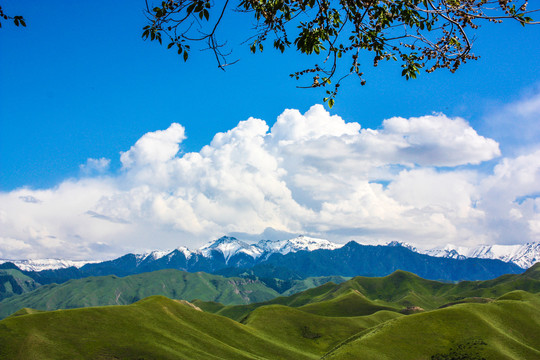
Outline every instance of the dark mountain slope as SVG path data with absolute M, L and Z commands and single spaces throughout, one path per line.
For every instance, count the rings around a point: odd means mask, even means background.
M 0 302 L 0 319 L 22 308 L 32 308 L 40 310 L 50 310 L 107 305 L 121 305 L 130 304 L 151 295 L 162 295 L 176 299 L 185 299 L 190 300 L 196 298 L 212 301 L 217 301 L 228 304 L 245 304 L 274 298 L 280 294 L 260 282 L 238 278 L 229 278 L 203 273 L 190 273 L 177 270 L 163 270 L 155 272 L 139 274 L 120 278 L 112 275 L 100 277 L 91 277 L 69 281 L 61 284 L 51 284 L 43 286 L 31 292 L 11 297 Z
M 332 275 L 351 276 L 385 276 L 397 270 L 402 270 L 414 273 L 423 278 L 428 279 L 446 281 L 477 280 L 491 279 L 504 274 L 514 274 L 524 272 L 517 265 L 496 260 L 480 259 L 469 258 L 461 260 L 446 258 L 440 258 L 416 253 L 404 247 L 386 246 L 375 246 L 361 245 L 355 242 L 350 242 L 341 248 L 333 250 L 318 250 L 310 252 L 301 251 L 284 255 L 280 254 L 272 254 L 263 264 L 285 268 L 303 277 Z

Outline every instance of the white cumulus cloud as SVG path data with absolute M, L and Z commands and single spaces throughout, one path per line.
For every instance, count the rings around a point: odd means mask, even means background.
M 264 120 L 249 118 L 227 132 L 216 134 L 211 142 L 198 152 L 180 153 L 182 141 L 186 138 L 184 126 L 173 122 L 169 128 L 144 134 L 132 147 L 119 155 L 123 167 L 117 174 L 68 180 L 51 189 L 42 190 L 20 189 L 0 194 L 0 236 L 7 245 L 0 247 L 3 256 L 35 255 L 40 257 L 105 258 L 131 251 L 174 247 L 184 245 L 195 247 L 217 236 L 230 233 L 256 234 L 272 232 L 281 233 L 306 233 L 341 241 L 356 239 L 365 241 L 400 240 L 426 245 L 453 243 L 468 245 L 475 241 L 490 242 L 519 241 L 505 238 L 491 228 L 491 219 L 504 219 L 520 229 L 524 241 L 537 237 L 540 230 L 537 199 L 531 195 L 538 190 L 538 153 L 516 158 L 503 158 L 492 174 L 486 174 L 472 166 L 463 171 L 462 165 L 474 165 L 501 156 L 497 142 L 480 135 L 463 119 L 437 114 L 407 119 L 396 117 L 384 121 L 380 129 L 363 129 L 359 123 L 348 122 L 336 115 L 331 115 L 320 105 L 316 105 L 303 114 L 297 110 L 285 110 L 271 127 Z M 88 159 L 85 169 L 107 168 L 109 163 L 106 159 Z M 520 190 L 510 190 L 517 182 Z

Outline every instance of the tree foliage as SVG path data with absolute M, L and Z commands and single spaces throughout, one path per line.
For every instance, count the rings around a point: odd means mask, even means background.
M 340 84 L 349 75 L 357 76 L 363 86 L 366 82 L 360 61 L 362 52 L 371 53 L 374 67 L 381 61 L 394 60 L 401 63 L 402 74 L 407 80 L 416 78 L 422 68 L 429 72 L 442 68 L 449 69 L 452 73 L 469 60 L 478 59 L 471 51 L 473 43 L 472 32 L 484 21 L 499 23 L 504 19 L 511 19 L 524 25 L 535 23 L 529 15 L 538 10 L 528 10 L 526 0 L 302 0 L 228 0 L 221 1 L 204 0 L 166 0 L 156 5 L 147 4 L 146 11 L 148 22 L 143 29 L 142 38 L 167 44 L 168 49 L 174 48 L 186 62 L 194 44 L 199 43 L 213 52 L 219 68 L 223 69 L 234 62 L 227 61 L 231 54 L 225 47 L 226 42 L 218 40 L 217 31 L 224 16 L 231 11 L 244 13 L 247 21 L 253 21 L 253 32 L 245 37 L 252 52 L 262 51 L 267 42 L 282 53 L 290 47 L 304 54 L 317 56 L 314 65 L 290 74 L 295 79 L 307 79 L 307 84 L 299 87 L 325 87 L 327 95 L 324 100 L 331 107 L 338 92 Z
M 21 26 L 26 27 L 26 24 L 24 19 L 23 16 L 18 15 L 14 16 L 10 16 L 4 12 L 4 11 L 0 5 L 0 29 L 2 26 L 2 20 L 13 20 L 13 21 L 16 27 Z

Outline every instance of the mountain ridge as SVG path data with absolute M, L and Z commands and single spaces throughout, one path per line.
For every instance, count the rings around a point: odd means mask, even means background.
M 175 269 L 191 272 L 204 272 L 227 276 L 253 277 L 270 279 L 295 280 L 321 276 L 385 276 L 397 270 L 410 271 L 428 279 L 445 281 L 482 280 L 494 278 L 503 274 L 523 272 L 525 270 L 516 265 L 498 260 L 488 259 L 434 257 L 416 252 L 401 244 L 379 245 L 364 245 L 351 241 L 345 245 L 333 244 L 326 240 L 303 237 L 299 237 L 291 241 L 264 241 L 261 247 L 270 248 L 271 252 L 257 248 L 232 237 L 223 237 L 206 245 L 196 252 L 192 252 L 184 248 L 178 248 L 170 252 L 156 251 L 143 254 L 127 254 L 116 259 L 97 263 L 89 263 L 79 268 L 75 267 L 37 271 L 20 271 L 41 285 L 53 283 L 62 283 L 69 280 L 94 276 L 115 275 L 120 277 L 165 269 Z M 0 264 L 0 268 L 17 268 L 13 263 Z
M 213 258 L 216 253 L 221 253 L 225 266 L 239 267 L 252 266 L 267 259 L 273 254 L 278 253 L 284 255 L 300 251 L 333 250 L 339 249 L 345 245 L 334 243 L 325 239 L 315 238 L 301 235 L 295 238 L 284 240 L 262 240 L 252 245 L 233 237 L 225 236 L 208 243 L 193 251 L 183 246 L 178 247 L 172 250 L 156 250 L 140 254 L 126 254 L 116 259 L 103 261 L 48 259 L 8 260 L 0 258 L 0 264 L 9 262 L 14 264 L 20 269 L 26 271 L 33 271 L 54 270 L 72 267 L 79 269 L 89 264 L 96 264 L 114 261 L 129 255 L 134 255 L 136 266 L 165 258 L 182 254 L 188 262 L 192 257 Z M 469 258 L 500 260 L 504 262 L 512 262 L 524 270 L 540 261 L 540 242 L 531 242 L 519 245 L 482 245 L 471 248 L 449 244 L 443 247 L 428 249 L 421 249 L 410 244 L 397 241 L 372 246 L 404 247 L 414 252 L 434 257 L 449 258 L 461 260 Z M 351 240 L 361 245 L 370 246 L 366 244 L 361 244 L 353 240 Z

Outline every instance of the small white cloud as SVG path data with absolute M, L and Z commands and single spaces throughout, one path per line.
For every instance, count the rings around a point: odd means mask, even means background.
M 382 133 L 386 141 L 391 140 L 396 146 L 395 158 L 399 161 L 406 161 L 425 166 L 455 166 L 467 164 L 478 164 L 501 155 L 497 141 L 479 135 L 464 119 L 460 118 L 451 119 L 442 114 L 434 115 L 407 119 L 396 117 L 384 121 Z
M 110 164 L 110 159 L 104 158 L 96 159 L 88 158 L 86 163 L 79 166 L 80 170 L 84 175 L 88 175 L 101 174 L 107 172 L 109 168 Z
M 144 135 L 127 151 L 121 154 L 121 161 L 124 168 L 153 164 L 158 164 L 171 159 L 179 152 L 179 143 L 185 139 L 184 131 L 184 127 L 177 123 L 172 123 L 168 129 L 148 133 Z

